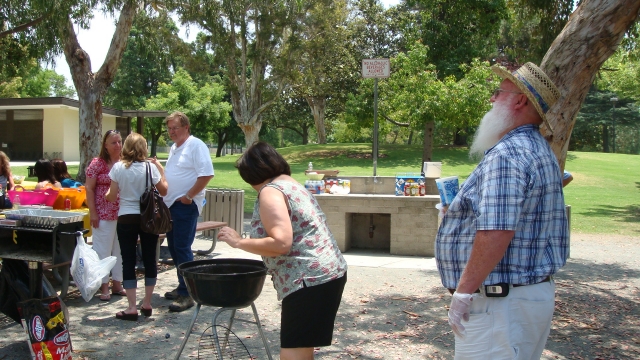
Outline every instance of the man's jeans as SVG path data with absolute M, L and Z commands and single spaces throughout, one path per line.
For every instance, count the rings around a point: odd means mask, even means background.
M 170 208 L 172 219 L 172 230 L 166 233 L 169 249 L 177 271 L 180 264 L 193 260 L 193 255 L 191 247 L 194 241 L 199 213 L 197 205 L 193 203 L 186 205 L 176 200 Z M 183 276 L 178 272 L 179 285 L 177 291 L 180 296 L 189 296 Z

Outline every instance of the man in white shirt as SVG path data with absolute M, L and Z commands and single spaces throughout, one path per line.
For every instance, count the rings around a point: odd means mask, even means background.
M 174 141 L 165 168 L 165 176 L 168 183 L 168 192 L 164 199 L 171 212 L 173 227 L 167 234 L 168 247 L 177 270 L 180 264 L 193 260 L 193 255 L 191 247 L 195 237 L 197 220 L 204 204 L 205 187 L 214 176 L 214 172 L 208 148 L 201 140 L 191 135 L 189 119 L 184 113 L 175 112 L 166 117 L 165 122 L 170 138 Z M 170 311 L 179 312 L 186 310 L 194 305 L 194 301 L 189 295 L 183 277 L 178 273 L 179 284 L 177 288 L 165 294 L 165 298 L 173 301 L 169 308 Z

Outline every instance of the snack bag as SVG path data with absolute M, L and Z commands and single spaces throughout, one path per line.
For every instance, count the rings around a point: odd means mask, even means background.
M 30 299 L 18 303 L 18 309 L 20 313 L 22 324 L 24 329 L 27 333 L 29 346 L 33 360 L 61 360 L 72 359 L 71 355 L 72 347 L 68 326 L 68 318 L 66 308 L 60 297 L 55 296 L 42 299 Z

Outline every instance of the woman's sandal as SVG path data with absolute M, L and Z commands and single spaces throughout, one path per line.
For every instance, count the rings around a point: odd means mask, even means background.
M 116 291 L 112 289 L 111 295 L 112 293 L 112 295 L 121 296 L 126 296 L 126 292 L 125 289 L 121 289 L 120 291 Z
M 111 298 L 110 294 L 101 294 L 99 297 L 101 301 L 110 301 Z
M 137 312 L 134 314 L 128 314 L 123 311 L 119 311 L 121 312 L 116 313 L 116 318 L 122 320 L 135 321 L 139 320 L 138 319 L 139 314 Z
M 141 306 L 140 309 L 140 313 L 145 316 L 147 317 L 152 316 L 153 309 L 147 309 Z

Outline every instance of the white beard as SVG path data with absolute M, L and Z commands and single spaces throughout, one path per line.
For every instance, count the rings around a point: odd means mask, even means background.
M 494 146 L 501 138 L 504 131 L 513 123 L 512 119 L 512 115 L 509 108 L 499 103 L 494 103 L 492 109 L 484 115 L 478 128 L 475 133 L 473 142 L 470 148 L 469 153 L 470 158 L 475 159 L 480 159 L 484 156 L 484 152 Z

